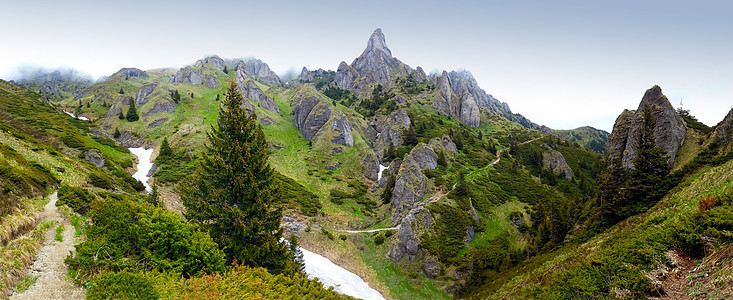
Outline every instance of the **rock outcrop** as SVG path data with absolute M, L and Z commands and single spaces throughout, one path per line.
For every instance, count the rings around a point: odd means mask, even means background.
M 364 177 L 372 181 L 377 182 L 379 178 L 379 162 L 376 157 L 376 156 L 369 152 L 365 157 L 363 164 L 364 168 L 363 175 L 364 173 Z
M 423 143 L 416 145 L 405 157 L 400 166 L 395 179 L 395 186 L 393 190 L 392 205 L 392 211 L 390 219 L 394 225 L 399 224 L 407 212 L 421 204 L 420 200 L 424 197 L 427 181 L 427 177 L 423 174 L 422 169 L 435 169 L 437 166 L 437 156 L 433 149 Z
M 262 107 L 266 109 L 280 113 L 280 109 L 275 103 L 273 99 L 265 94 L 257 85 L 257 84 L 254 80 L 247 78 L 243 71 L 237 70 L 237 73 L 235 77 L 236 82 L 240 92 L 246 98 L 259 102 Z
M 59 88 L 57 83 L 53 81 L 45 81 L 43 83 L 40 91 L 42 95 L 51 96 L 53 96 L 60 95 Z
M 733 109 L 731 109 L 721 122 L 717 124 L 714 128 L 713 134 L 711 138 L 714 141 L 723 145 L 727 145 L 733 142 Z
M 180 69 L 175 73 L 177 74 L 172 75 L 169 81 L 170 84 L 187 84 L 198 85 L 203 84 L 203 74 L 201 69 L 196 70 L 193 66 L 187 66 Z
M 258 59 L 252 59 L 247 61 L 237 60 L 234 65 L 235 65 L 235 71 L 242 71 L 244 75 L 253 77 L 257 78 L 261 81 L 269 85 L 276 86 L 282 86 L 282 82 L 276 73 L 271 70 L 267 64 Z
M 135 99 L 135 104 L 138 108 L 139 107 L 147 103 L 149 99 L 148 96 L 154 91 L 157 86 L 157 84 L 147 84 L 138 89 Z
M 98 149 L 89 149 L 91 150 L 87 150 L 84 154 L 84 157 L 85 161 L 89 162 L 100 168 L 104 166 L 105 161 L 101 153 Z
M 219 79 L 212 75 L 207 74 L 205 75 L 204 76 L 204 81 L 206 86 L 212 88 L 213 88 L 219 85 L 220 83 Z
M 453 85 L 448 72 L 443 71 L 442 75 L 437 80 L 437 88 L 435 97 L 432 106 L 435 109 L 444 114 L 459 118 L 464 124 L 474 127 L 478 127 L 480 122 L 480 113 L 479 108 L 473 95 L 469 92 L 465 86 L 462 90 L 462 96 L 454 95 Z
M 570 180 L 574 175 L 573 170 L 569 166 L 566 161 L 563 155 L 558 151 L 554 150 L 550 150 L 542 153 L 542 159 L 543 169 L 551 171 L 554 175 L 559 176 L 561 175 Z
M 108 79 L 115 78 L 125 78 L 127 79 L 137 77 L 142 78 L 146 78 L 149 76 L 146 72 L 136 68 L 123 68 L 111 75 Z
M 443 152 L 447 159 L 453 158 L 457 153 L 457 149 L 455 143 L 446 135 L 442 136 L 431 139 L 427 144 L 436 152 Z
M 342 61 L 339 65 L 336 72 L 335 78 L 335 82 L 338 87 L 342 89 L 354 91 L 358 90 L 357 89 L 356 80 L 359 76 L 357 71 L 353 68 L 348 65 L 347 63 Z
M 304 66 L 300 74 L 297 79 L 302 82 L 309 82 L 313 81 L 314 78 L 310 71 L 305 67 Z
M 404 110 L 400 109 L 391 113 L 391 114 L 384 119 L 378 119 L 375 123 L 375 128 L 377 133 L 375 144 L 376 153 L 381 159 L 391 143 L 394 148 L 396 148 L 402 145 L 402 141 L 401 136 L 404 131 L 409 129 L 411 125 L 411 121 L 409 115 Z
M 217 68 L 222 71 L 225 69 L 226 65 L 225 61 L 218 56 L 211 56 L 197 61 L 195 64 L 196 67 L 202 67 L 208 65 Z
M 387 255 L 394 261 L 396 262 L 404 258 L 413 261 L 420 258 L 421 252 L 420 254 L 419 237 L 430 228 L 433 222 L 433 219 L 428 209 L 424 208 L 423 206 L 419 206 L 409 212 L 399 223 L 399 230 L 397 235 L 397 239 L 388 251 Z
M 353 61 L 351 65 L 358 73 L 358 75 L 367 78 L 372 83 L 380 83 L 386 87 L 390 87 L 393 83 L 391 76 L 392 71 L 400 67 L 401 62 L 392 56 L 390 49 L 387 47 L 385 37 L 381 29 L 377 28 L 372 34 L 367 42 L 367 46 L 363 53 Z
M 654 141 L 657 146 L 665 151 L 670 167 L 674 162 L 678 151 L 684 142 L 686 134 L 686 127 L 662 91 L 660 87 L 655 85 L 645 93 L 637 110 L 633 111 L 625 110 L 617 119 L 607 144 L 607 150 L 612 162 L 619 158 L 624 169 L 630 170 L 634 168 L 633 162 L 639 149 L 639 136 L 645 130 L 644 109 L 649 109 L 656 122 L 653 130 L 654 134 Z
M 344 145 L 349 147 L 353 146 L 353 136 L 351 130 L 351 125 L 344 114 L 325 99 L 311 87 L 301 87 L 294 102 L 293 111 L 293 120 L 296 126 L 307 140 L 318 142 L 319 138 L 324 135 L 328 135 L 332 137 L 330 141 L 336 144 Z
M 177 105 L 174 101 L 170 100 L 165 100 L 161 99 L 161 100 L 156 101 L 151 109 L 147 111 L 142 113 L 142 117 L 146 117 L 155 114 L 163 112 L 170 113 L 174 113 L 177 106 Z

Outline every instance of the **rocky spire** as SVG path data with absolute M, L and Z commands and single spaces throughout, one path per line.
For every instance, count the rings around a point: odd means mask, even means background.
M 385 36 L 379 28 L 373 32 L 368 41 L 367 46 L 361 55 L 354 60 L 351 66 L 358 72 L 359 76 L 366 77 L 372 82 L 380 83 L 388 87 L 392 85 L 392 81 L 391 74 L 393 69 L 400 67 L 400 61 L 393 57 L 390 50 L 386 45 Z

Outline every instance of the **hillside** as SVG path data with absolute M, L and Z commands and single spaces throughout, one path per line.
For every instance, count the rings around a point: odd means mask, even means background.
M 604 155 L 609 133 L 589 126 L 585 126 L 569 130 L 556 130 L 547 128 L 547 130 L 541 128 L 541 131 L 549 131 L 551 135 L 556 136 L 562 139 L 577 143 L 588 149 L 589 149 Z

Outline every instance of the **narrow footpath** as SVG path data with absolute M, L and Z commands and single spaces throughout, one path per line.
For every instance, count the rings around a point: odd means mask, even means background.
M 56 207 L 56 203 L 58 199 L 56 192 L 48 196 L 50 200 L 44 208 L 40 221 L 56 221 L 57 225 L 46 232 L 43 245 L 30 268 L 28 275 L 38 277 L 34 284 L 30 286 L 27 290 L 19 294 L 13 294 L 9 299 L 84 299 L 85 295 L 85 291 L 81 288 L 74 285 L 66 276 L 68 268 L 63 261 L 74 248 L 74 227 L 66 221 Z M 63 223 L 65 229 L 62 234 L 63 238 L 61 242 L 55 240 L 55 228 Z

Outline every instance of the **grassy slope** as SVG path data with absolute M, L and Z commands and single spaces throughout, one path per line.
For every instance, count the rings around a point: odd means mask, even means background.
M 564 286 L 583 295 L 599 294 L 594 287 L 597 282 L 589 281 L 577 281 L 561 282 L 570 278 L 580 280 L 583 276 L 574 271 L 588 269 L 591 264 L 606 263 L 609 259 L 626 264 L 626 269 L 615 275 L 615 279 L 627 277 L 641 278 L 642 273 L 650 269 L 650 259 L 664 257 L 664 252 L 670 247 L 663 242 L 680 218 L 690 214 L 696 210 L 700 199 L 709 194 L 720 195 L 733 192 L 733 160 L 723 165 L 712 168 L 703 168 L 673 190 L 662 200 L 647 212 L 630 218 L 614 226 L 603 233 L 580 245 L 571 244 L 553 252 L 532 259 L 522 266 L 507 273 L 509 280 L 504 284 L 503 280 L 486 285 L 486 289 L 476 294 L 472 298 L 494 298 L 499 299 L 536 297 L 540 294 L 545 296 L 555 295 L 551 298 L 563 298 L 571 296 L 558 290 L 553 294 L 545 294 L 550 291 L 543 290 L 543 286 Z M 626 253 L 625 257 L 617 258 L 618 253 Z M 622 281 L 612 281 L 621 287 Z

